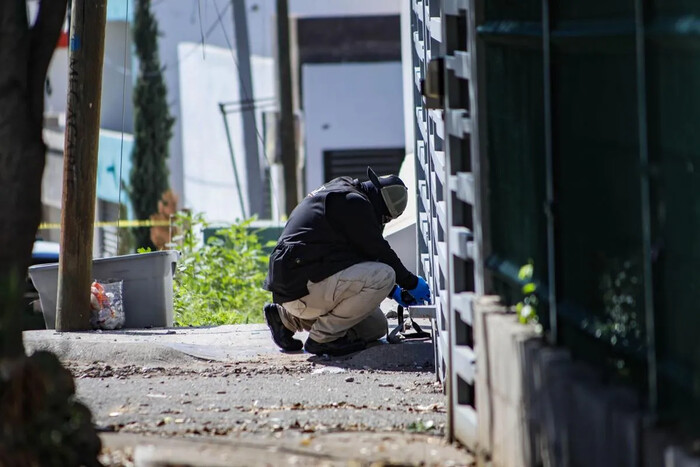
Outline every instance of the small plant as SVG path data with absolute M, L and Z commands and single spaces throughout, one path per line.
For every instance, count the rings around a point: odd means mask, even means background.
M 531 259 L 529 262 L 521 267 L 518 273 L 519 280 L 523 282 L 522 291 L 524 299 L 516 304 L 516 311 L 520 322 L 524 324 L 532 323 L 537 324 L 538 322 L 537 307 L 539 303 L 536 294 L 537 286 L 533 280 L 534 270 L 534 263 Z
M 639 311 L 641 307 L 642 291 L 641 269 L 637 262 L 630 260 L 609 259 L 607 270 L 600 276 L 599 287 L 604 307 L 604 321 L 598 325 L 595 332 L 596 337 L 606 340 L 612 345 L 621 345 L 627 347 L 638 348 L 643 345 L 644 333 L 643 323 Z
M 436 429 L 434 421 L 430 420 L 424 421 L 421 419 L 417 419 L 417 420 L 409 424 L 407 428 L 409 432 L 420 433 L 425 433 Z
M 176 223 L 181 234 L 172 240 L 180 242 L 181 255 L 174 281 L 174 321 L 177 326 L 196 326 L 262 322 L 262 308 L 264 303 L 271 300 L 270 294 L 262 288 L 267 269 L 268 259 L 256 235 L 250 232 L 251 220 L 233 224 L 229 227 L 218 230 L 203 246 L 199 239 L 200 233 L 209 226 L 201 214 L 178 213 Z

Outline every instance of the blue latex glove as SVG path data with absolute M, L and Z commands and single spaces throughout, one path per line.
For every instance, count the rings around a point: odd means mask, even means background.
M 415 288 L 407 291 L 413 296 L 418 303 L 429 302 L 431 297 L 430 290 L 428 285 L 424 278 L 418 276 L 418 282 Z
M 403 299 L 406 297 L 402 297 L 402 288 L 397 285 L 395 285 L 391 292 L 390 297 L 396 301 L 397 303 L 405 308 L 406 308 L 417 303 L 412 300 L 410 302 Z

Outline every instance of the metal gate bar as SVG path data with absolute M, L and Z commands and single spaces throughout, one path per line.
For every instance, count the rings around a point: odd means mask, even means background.
M 480 194 L 481 182 L 479 152 L 479 134 L 475 116 L 478 108 L 476 55 L 474 25 L 476 10 L 473 0 L 410 0 L 413 48 L 416 172 L 417 176 L 419 269 L 432 287 L 435 307 L 434 336 L 437 379 L 442 381 L 448 396 L 448 437 L 471 445 L 476 438 L 476 407 L 474 395 L 475 363 L 472 335 L 472 300 L 476 294 L 484 291 L 483 268 L 474 265 L 483 265 L 482 200 Z M 428 109 L 421 90 L 429 61 L 444 57 L 444 109 Z

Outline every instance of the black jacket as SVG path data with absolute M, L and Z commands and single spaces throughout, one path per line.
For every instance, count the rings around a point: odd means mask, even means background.
M 298 299 L 308 294 L 307 281 L 318 282 L 352 265 L 367 261 L 378 261 L 391 266 L 396 274 L 396 281 L 401 287 L 411 289 L 417 285 L 417 277 L 406 269 L 383 236 L 382 215 L 386 214 L 386 209 L 377 189 L 369 182 L 360 183 L 348 177 L 339 177 L 327 183 L 311 193 L 293 210 L 277 245 L 271 254 L 265 288 L 273 293 L 273 302 L 282 303 Z

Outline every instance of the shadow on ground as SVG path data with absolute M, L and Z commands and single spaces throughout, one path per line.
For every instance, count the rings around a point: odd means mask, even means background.
M 307 360 L 316 364 L 351 369 L 357 369 L 391 371 L 422 372 L 434 372 L 434 353 L 432 341 L 427 339 L 404 342 L 399 344 L 389 344 L 384 341 L 380 341 L 360 352 L 340 357 L 320 356 L 312 356 Z

